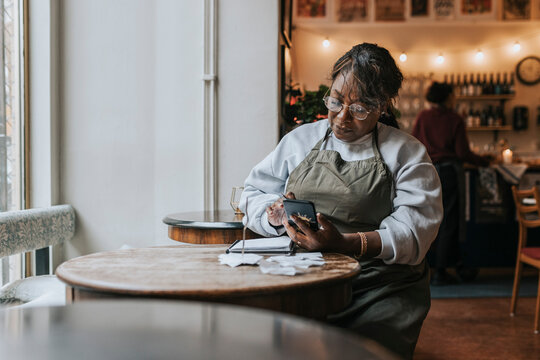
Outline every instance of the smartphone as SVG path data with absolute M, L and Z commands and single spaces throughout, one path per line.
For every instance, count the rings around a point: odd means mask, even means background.
M 283 202 L 284 208 L 290 225 L 298 229 L 298 227 L 291 218 L 291 215 L 295 215 L 304 220 L 308 221 L 310 227 L 313 231 L 317 231 L 319 227 L 317 221 L 315 207 L 313 202 L 305 200 L 288 199 L 284 199 Z

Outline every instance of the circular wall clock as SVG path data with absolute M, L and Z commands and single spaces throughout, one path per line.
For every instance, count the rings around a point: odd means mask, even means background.
M 517 64 L 516 69 L 516 73 L 518 80 L 522 83 L 526 85 L 534 85 L 540 82 L 540 58 L 535 56 L 529 56 L 524 58 Z

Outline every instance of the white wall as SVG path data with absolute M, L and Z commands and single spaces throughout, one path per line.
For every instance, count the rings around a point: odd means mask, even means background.
M 218 64 L 219 82 L 218 86 L 219 128 L 219 208 L 230 208 L 229 204 L 232 186 L 242 186 L 251 168 L 265 157 L 278 143 L 278 36 L 278 1 L 272 0 L 257 1 L 241 0 L 220 0 L 219 15 L 219 59 Z
M 442 22 L 427 21 L 422 23 L 367 24 L 307 23 L 299 23 L 293 34 L 293 79 L 299 82 L 307 89 L 316 89 L 320 83 L 328 83 L 329 73 L 334 62 L 354 45 L 363 42 L 371 42 L 387 48 L 397 60 L 402 51 L 407 51 L 408 59 L 405 63 L 397 62 L 405 75 L 421 73 L 425 74 L 434 73 L 436 78 L 442 80 L 444 73 L 474 73 L 509 72 L 514 71 L 517 62 L 526 55 L 540 55 L 540 21 L 512 22 L 472 22 L 468 21 Z M 519 151 L 540 150 L 536 148 L 540 133 L 540 127 L 536 126 L 537 108 L 540 104 L 540 84 L 532 87 L 516 83 L 516 98 L 507 102 L 505 107 L 507 122 L 512 120 L 511 109 L 517 105 L 529 106 L 530 115 L 529 130 L 516 132 L 501 132 L 498 138 L 506 138 Z M 469 139 L 482 149 L 484 145 L 493 141 L 493 132 L 469 132 Z M 483 62 L 475 62 L 474 55 L 480 47 L 486 55 Z M 520 41 L 523 49 L 518 53 L 511 52 L 511 47 L 516 40 Z M 434 60 L 440 51 L 445 55 L 445 63 L 437 64 Z M 331 42 L 330 48 L 323 48 L 321 43 L 327 36 Z
M 154 160 L 157 155 L 154 138 L 156 133 L 155 96 L 157 66 L 156 43 L 156 6 L 151 1 L 109 1 L 105 0 L 89 1 L 62 1 L 60 16 L 61 50 L 61 168 L 61 202 L 72 204 L 77 212 L 77 231 L 75 239 L 67 246 L 69 257 L 101 250 L 118 248 L 125 243 L 134 246 L 153 244 L 155 215 L 154 202 Z
M 202 210 L 204 206 L 203 168 L 204 132 L 202 109 L 203 87 L 203 2 L 166 0 L 65 0 L 60 2 L 60 75 L 59 110 L 61 123 L 60 160 L 60 202 L 72 204 L 77 212 L 77 234 L 67 247 L 67 258 L 92 252 L 119 248 L 124 244 L 139 246 L 174 243 L 167 236 L 167 228 L 161 219 L 169 213 Z M 223 209 L 229 206 L 230 187 L 242 183 L 250 168 L 275 146 L 277 139 L 277 3 L 273 0 L 256 3 L 248 0 L 218 1 L 219 26 L 218 111 L 218 189 L 219 204 Z M 245 134 L 251 135 L 243 146 L 239 145 Z M 260 40 L 252 47 L 254 38 Z

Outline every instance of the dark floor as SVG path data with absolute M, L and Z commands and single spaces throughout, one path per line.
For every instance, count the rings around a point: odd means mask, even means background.
M 443 286 L 431 286 L 431 299 L 465 298 L 511 297 L 514 277 L 514 268 L 505 267 L 507 268 L 478 268 L 476 277 L 469 279 L 469 281 Z M 524 267 L 520 287 L 520 296 L 529 297 L 536 297 L 538 284 L 538 270 L 531 267 Z M 449 273 L 455 277 L 453 278 L 459 279 L 454 269 L 449 269 Z
M 432 300 L 432 306 L 427 318 L 424 323 L 416 349 L 414 360 L 457 360 L 540 359 L 540 334 L 536 335 L 533 331 L 535 306 L 536 299 L 531 297 L 519 298 L 516 314 L 513 318 L 509 316 L 510 298 L 437 299 Z

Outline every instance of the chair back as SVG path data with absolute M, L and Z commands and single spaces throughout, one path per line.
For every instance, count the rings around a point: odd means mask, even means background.
M 58 205 L 45 208 L 41 208 L 4 212 L 0 213 L 0 258 L 20 253 L 34 250 L 65 242 L 74 236 L 75 228 L 75 211 L 71 205 Z
M 540 192 L 537 187 L 533 187 L 530 189 L 518 190 L 516 186 L 512 186 L 512 190 L 518 221 L 520 225 L 528 228 L 540 226 Z

